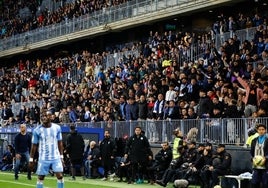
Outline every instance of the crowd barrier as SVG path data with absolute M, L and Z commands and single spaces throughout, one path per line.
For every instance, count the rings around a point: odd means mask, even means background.
M 267 124 L 267 118 L 237 118 L 233 119 L 229 118 L 215 119 L 211 119 L 206 119 L 168 120 L 158 121 L 152 120 L 130 121 L 89 122 L 79 122 L 74 124 L 78 129 L 85 128 L 96 129 L 109 130 L 113 138 L 128 137 L 134 134 L 134 130 L 136 126 L 141 126 L 144 133 L 150 142 L 151 143 L 160 143 L 164 141 L 167 141 L 172 143 L 174 138 L 173 131 L 178 128 L 183 132 L 184 138 L 186 140 L 194 140 L 199 143 L 204 142 L 210 142 L 214 144 L 222 143 L 227 145 L 231 145 L 246 146 L 246 142 L 248 135 L 249 130 L 254 129 L 255 125 L 259 123 Z M 17 129 L 19 132 L 18 126 L 20 126 L 15 124 L 6 128 L 2 127 L 0 129 L 0 133 L 1 139 L 5 138 L 12 141 L 10 134 L 15 132 L 13 129 Z M 72 124 L 60 124 L 64 130 Z M 27 125 L 29 130 L 33 129 L 37 125 Z M 83 133 L 85 134 L 85 130 Z

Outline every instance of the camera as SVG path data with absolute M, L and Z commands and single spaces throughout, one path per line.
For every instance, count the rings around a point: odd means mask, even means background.
M 172 160 L 170 164 L 170 167 L 173 169 L 175 169 L 178 163 L 178 161 L 176 160 Z

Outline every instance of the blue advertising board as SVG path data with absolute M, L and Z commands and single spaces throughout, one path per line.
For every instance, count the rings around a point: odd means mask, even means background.
M 103 140 L 104 136 L 104 129 L 102 128 L 98 128 L 80 127 L 76 127 L 76 130 L 82 135 L 85 140 L 89 140 L 91 141 L 93 140 L 97 142 L 97 143 L 102 140 Z M 9 128 L 0 128 L 0 132 L 1 138 L 5 140 L 9 143 L 13 144 L 14 138 L 17 133 L 19 133 L 20 129 L 18 128 L 11 127 Z M 62 130 L 63 140 L 65 143 L 65 139 L 66 137 L 70 132 L 69 126 L 61 126 Z M 34 128 L 29 128 L 28 126 L 27 130 L 28 134 L 32 132 Z

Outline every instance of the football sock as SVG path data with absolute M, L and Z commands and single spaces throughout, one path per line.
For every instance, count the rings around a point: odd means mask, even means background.
M 43 180 L 37 180 L 36 188 L 43 188 L 44 187 L 43 184 Z
M 64 180 L 62 179 L 58 179 L 57 182 L 57 188 L 64 188 Z

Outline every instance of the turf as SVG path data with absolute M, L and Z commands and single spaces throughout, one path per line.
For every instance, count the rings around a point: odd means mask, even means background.
M 92 179 L 82 180 L 82 178 L 81 177 L 77 177 L 75 181 L 69 180 L 70 177 L 66 176 L 67 177 L 64 177 L 65 184 L 65 188 L 121 188 L 130 187 L 128 188 L 134 187 L 145 188 L 160 187 L 159 185 L 155 184 L 156 185 L 151 185 L 146 183 L 140 184 L 130 184 L 130 185 L 124 182 L 109 181 L 102 181 L 99 179 Z M 14 174 L 11 172 L 0 172 L 0 188 L 30 188 L 30 187 L 34 188 L 36 185 L 36 181 L 37 177 L 34 175 L 32 176 L 32 180 L 27 180 L 27 176 L 24 174 L 19 174 L 19 180 L 14 180 Z M 44 187 L 47 188 L 56 188 L 56 177 L 47 176 L 45 179 L 44 183 Z M 173 187 L 170 183 L 168 187 Z

